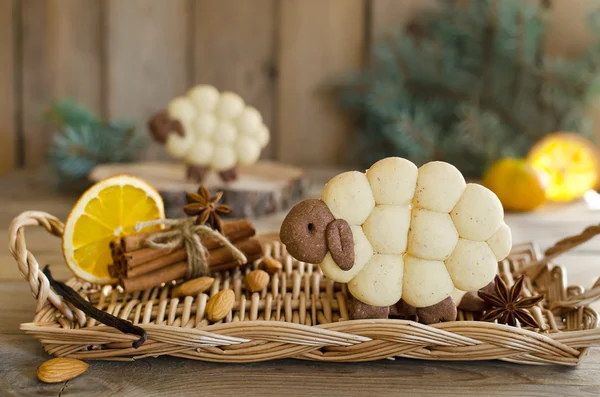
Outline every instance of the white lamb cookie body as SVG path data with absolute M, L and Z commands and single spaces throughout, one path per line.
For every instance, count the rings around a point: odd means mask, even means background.
M 415 208 L 412 212 L 411 229 L 408 238 L 408 254 L 424 259 L 438 260 L 442 261 L 447 259 L 454 249 L 459 237 L 451 217 L 447 214 L 419 208 Z
M 355 264 L 349 271 L 341 270 L 329 252 L 320 266 L 327 277 L 338 282 L 347 282 L 350 293 L 358 300 L 374 306 L 387 306 L 395 303 L 401 298 L 414 307 L 425 307 L 434 305 L 452 295 L 457 304 L 466 292 L 480 289 L 492 281 L 497 269 L 497 261 L 504 259 L 512 247 L 510 230 L 503 221 L 503 210 L 497 198 L 491 191 L 478 185 L 466 184 L 464 178 L 454 166 L 443 162 L 428 163 L 418 169 L 409 161 L 399 158 L 388 158 L 375 163 L 365 174 L 353 171 L 340 174 L 329 181 L 323 190 L 321 198 L 336 219 L 343 219 L 351 225 L 354 241 Z
M 215 110 L 216 114 L 218 118 L 226 120 L 230 120 L 235 118 L 241 114 L 243 110 L 245 105 L 243 99 L 239 95 L 232 92 L 223 92 L 221 94 Z
M 455 287 L 451 295 L 454 301 L 457 306 L 459 305 L 462 299 L 467 292 L 456 288 Z
M 394 254 L 401 255 L 406 252 L 408 231 L 411 224 L 411 218 L 410 207 L 407 205 L 377 205 L 372 211 L 362 227 L 365 234 L 371 243 L 374 251 L 378 253 L 387 254 Z
M 210 139 L 213 135 L 217 127 L 218 122 L 216 117 L 210 113 L 200 113 L 192 122 L 192 132 L 196 135 L 195 139 L 211 143 Z
M 449 213 L 454 207 L 463 193 L 466 184 L 464 178 L 458 169 L 451 164 L 439 161 L 435 161 L 426 164 L 419 168 L 415 194 L 413 200 L 413 205 L 418 208 L 424 208 L 433 211 L 445 213 Z
M 193 143 L 188 152 L 188 153 L 193 153 L 193 156 L 186 156 L 186 161 L 190 164 L 201 166 L 209 166 L 215 150 L 215 147 L 210 141 L 200 140 Z
M 336 219 L 344 219 L 351 225 L 362 225 L 366 220 L 375 206 L 374 197 L 365 174 L 357 171 L 350 171 L 338 175 L 331 179 L 325 186 L 322 192 L 321 199 L 329 208 Z
M 258 142 L 248 137 L 243 136 L 237 141 L 235 149 L 237 153 L 238 162 L 242 165 L 248 165 L 252 164 L 257 161 L 260 155 L 261 148 Z
M 188 164 L 210 167 L 216 171 L 228 170 L 238 165 L 250 165 L 258 161 L 261 151 L 269 142 L 269 130 L 263 123 L 262 117 L 257 109 L 251 106 L 247 106 L 239 95 L 231 92 L 220 93 L 216 88 L 208 85 L 200 85 L 191 89 L 186 96 L 173 99 L 167 106 L 167 111 L 170 117 L 180 122 L 185 133 L 183 138 L 173 130 L 167 138 L 166 149 L 171 155 L 177 158 L 184 158 Z
M 416 184 L 418 171 L 416 166 L 411 162 L 405 159 L 397 157 L 389 157 L 381 160 L 375 163 L 366 173 L 376 203 L 386 205 L 403 205 L 408 206 L 411 202 L 414 195 Z
M 457 204 L 451 211 L 451 215 L 460 236 L 464 238 L 476 241 L 487 241 L 498 230 L 503 220 L 503 208 L 501 202 L 492 191 L 480 185 L 471 183 L 466 186 L 464 192 Z
M 443 262 L 441 261 L 421 259 L 409 255 L 405 256 L 404 267 L 403 292 L 402 299 L 410 305 L 417 307 L 425 307 L 433 305 L 440 302 L 446 298 L 452 293 L 454 286 L 451 278 Z
M 188 94 L 192 102 L 200 112 L 207 113 L 212 113 L 217 104 L 219 100 L 220 93 L 215 87 L 207 85 L 198 85 L 190 90 Z
M 171 133 L 167 138 L 165 145 L 166 150 L 175 158 L 183 158 L 190 150 L 194 142 L 193 136 L 189 135 L 181 136 L 176 133 Z
M 184 125 L 192 121 L 197 115 L 197 110 L 189 99 L 185 97 L 177 97 L 171 101 L 171 102 L 168 106 L 167 110 L 170 117 L 179 121 Z
M 495 254 L 497 260 L 500 261 L 507 257 L 511 250 L 512 246 L 512 237 L 510 229 L 503 221 L 501 226 L 487 242 L 487 243 Z
M 217 145 L 214 150 L 210 164 L 211 168 L 218 170 L 226 170 L 235 167 L 237 160 L 236 154 L 234 150 L 231 146 L 225 145 Z
M 363 232 L 360 226 L 351 226 L 354 240 L 354 255 L 355 261 L 353 267 L 347 271 L 341 270 L 332 258 L 330 253 L 328 253 L 323 261 L 320 265 L 321 269 L 326 277 L 337 282 L 346 283 L 356 276 L 373 256 L 373 249 L 370 242 Z
M 469 240 L 461 238 L 451 256 L 446 261 L 446 266 L 456 288 L 466 291 L 474 291 L 484 287 L 494 278 L 497 270 L 497 261 L 493 252 L 487 243 Z
M 367 304 L 375 306 L 389 306 L 394 304 L 399 301 L 402 295 L 404 261 L 402 256 L 398 255 L 379 254 L 373 256 L 371 259 L 363 268 L 348 284 L 348 289 L 355 298 Z
M 260 113 L 255 107 L 247 106 L 236 120 L 238 131 L 242 134 L 251 135 L 249 136 L 256 135 L 262 124 L 262 117 Z

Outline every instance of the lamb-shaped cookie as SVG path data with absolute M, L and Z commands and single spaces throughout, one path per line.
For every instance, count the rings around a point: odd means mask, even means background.
M 231 92 L 220 92 L 214 87 L 207 85 L 198 85 L 190 90 L 185 96 L 175 98 L 168 104 L 167 109 L 156 114 L 149 122 L 149 130 L 157 142 L 164 143 L 167 150 L 173 157 L 183 159 L 188 166 L 188 178 L 201 183 L 209 170 L 217 171 L 224 181 L 232 181 L 237 177 L 236 166 L 254 164 L 258 159 L 262 150 L 269 141 L 269 129 L 264 125 L 261 115 L 257 109 L 246 105 L 240 96 Z
M 383 307 L 395 307 L 402 300 L 403 307 L 413 307 L 423 323 L 453 320 L 456 315 L 456 299 L 472 297 L 472 293 L 488 285 L 493 279 L 497 270 L 497 263 L 509 254 L 512 244 L 510 230 L 503 220 L 503 208 L 495 194 L 479 184 L 466 184 L 462 174 L 452 165 L 442 162 L 429 162 L 418 169 L 413 163 L 402 158 L 392 157 L 377 162 L 365 173 L 353 171 L 340 174 L 328 182 L 324 188 L 320 199 L 306 200 L 292 208 L 281 226 L 280 237 L 291 255 L 301 261 L 318 264 L 327 277 L 338 282 L 347 283 L 349 292 L 360 304 L 349 305 L 352 318 L 387 317 L 388 313 Z

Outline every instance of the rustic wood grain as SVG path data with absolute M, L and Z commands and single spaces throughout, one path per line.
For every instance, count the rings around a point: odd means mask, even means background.
M 18 100 L 16 93 L 15 69 L 16 41 L 14 33 L 16 26 L 16 21 L 14 17 L 17 5 L 15 1 L 11 0 L 0 0 L 0 145 L 3 149 L 3 154 L 0 158 L 0 174 L 3 174 L 17 166 L 18 157 L 17 134 L 17 129 L 15 113 L 18 107 Z
M 69 97 L 83 103 L 96 111 L 101 111 L 101 79 L 100 0 L 22 0 L 22 102 L 22 124 L 24 140 L 24 161 L 26 166 L 36 166 L 42 164 L 53 132 L 44 119 L 43 113 L 53 101 L 65 97 Z
M 106 29 L 104 38 L 106 55 L 106 91 L 107 111 L 110 118 L 132 120 L 140 133 L 147 134 L 147 120 L 155 113 L 165 107 L 169 100 L 184 93 L 189 85 L 189 72 L 190 56 L 189 51 L 190 29 L 189 24 L 190 0 L 130 0 L 126 1 L 114 0 L 105 0 Z M 149 145 L 142 158 L 164 159 L 169 158 L 163 146 L 149 140 Z
M 268 160 L 262 160 L 248 166 L 239 167 L 237 171 L 238 176 L 235 181 L 226 183 L 221 180 L 216 173 L 209 173 L 203 182 L 204 186 L 214 194 L 219 191 L 224 192 L 220 203 L 227 205 L 232 209 L 231 216 L 248 218 L 261 216 L 289 209 L 291 205 L 301 199 L 306 192 L 308 182 L 305 171 L 300 168 Z M 164 201 L 166 217 L 179 218 L 184 216 L 183 207 L 187 202 L 186 192 L 196 192 L 199 183 L 186 179 L 186 168 L 185 164 L 158 162 L 138 162 L 131 164 L 109 164 L 96 166 L 90 173 L 89 178 L 94 182 L 116 175 L 125 174 L 136 176 L 145 180 L 159 191 Z
M 352 126 L 337 108 L 330 89 L 341 78 L 360 67 L 363 61 L 365 45 L 365 4 L 363 0 L 332 0 L 325 2 L 318 0 L 290 0 L 279 3 L 278 87 L 277 118 L 277 130 L 281 132 L 277 140 L 278 159 L 296 164 L 316 166 L 352 163 L 348 149 L 352 135 Z
M 276 0 L 256 0 L 250 1 L 228 0 L 198 0 L 194 2 L 193 43 L 194 60 L 193 67 L 193 80 L 195 84 L 212 84 L 220 90 L 230 90 L 239 94 L 249 104 L 255 107 L 261 112 L 264 121 L 272 133 L 272 140 L 262 153 L 263 158 L 271 158 L 274 154 L 274 143 L 277 133 L 274 129 L 275 61 L 276 23 L 275 16 Z

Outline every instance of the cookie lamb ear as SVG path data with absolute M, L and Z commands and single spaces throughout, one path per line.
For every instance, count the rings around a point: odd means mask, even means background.
M 327 245 L 333 259 L 340 269 L 347 271 L 353 267 L 355 259 L 354 256 L 354 243 L 352 231 L 348 222 L 342 219 L 337 219 L 327 225 L 326 234 Z

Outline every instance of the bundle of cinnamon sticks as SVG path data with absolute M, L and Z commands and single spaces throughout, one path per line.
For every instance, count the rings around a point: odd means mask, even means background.
M 187 257 L 185 247 L 170 251 L 144 247 L 144 240 L 155 232 L 142 232 L 115 240 L 110 243 L 113 263 L 109 268 L 112 277 L 119 278 L 120 284 L 126 292 L 134 292 L 157 286 L 166 282 L 185 278 L 188 272 Z M 262 249 L 259 241 L 255 238 L 256 230 L 250 222 L 244 219 L 223 222 L 223 235 L 247 257 L 247 263 L 251 263 L 262 256 Z M 211 272 L 225 271 L 241 266 L 235 259 L 232 252 L 219 241 L 211 238 L 201 238 L 202 244 L 208 252 L 208 264 Z

